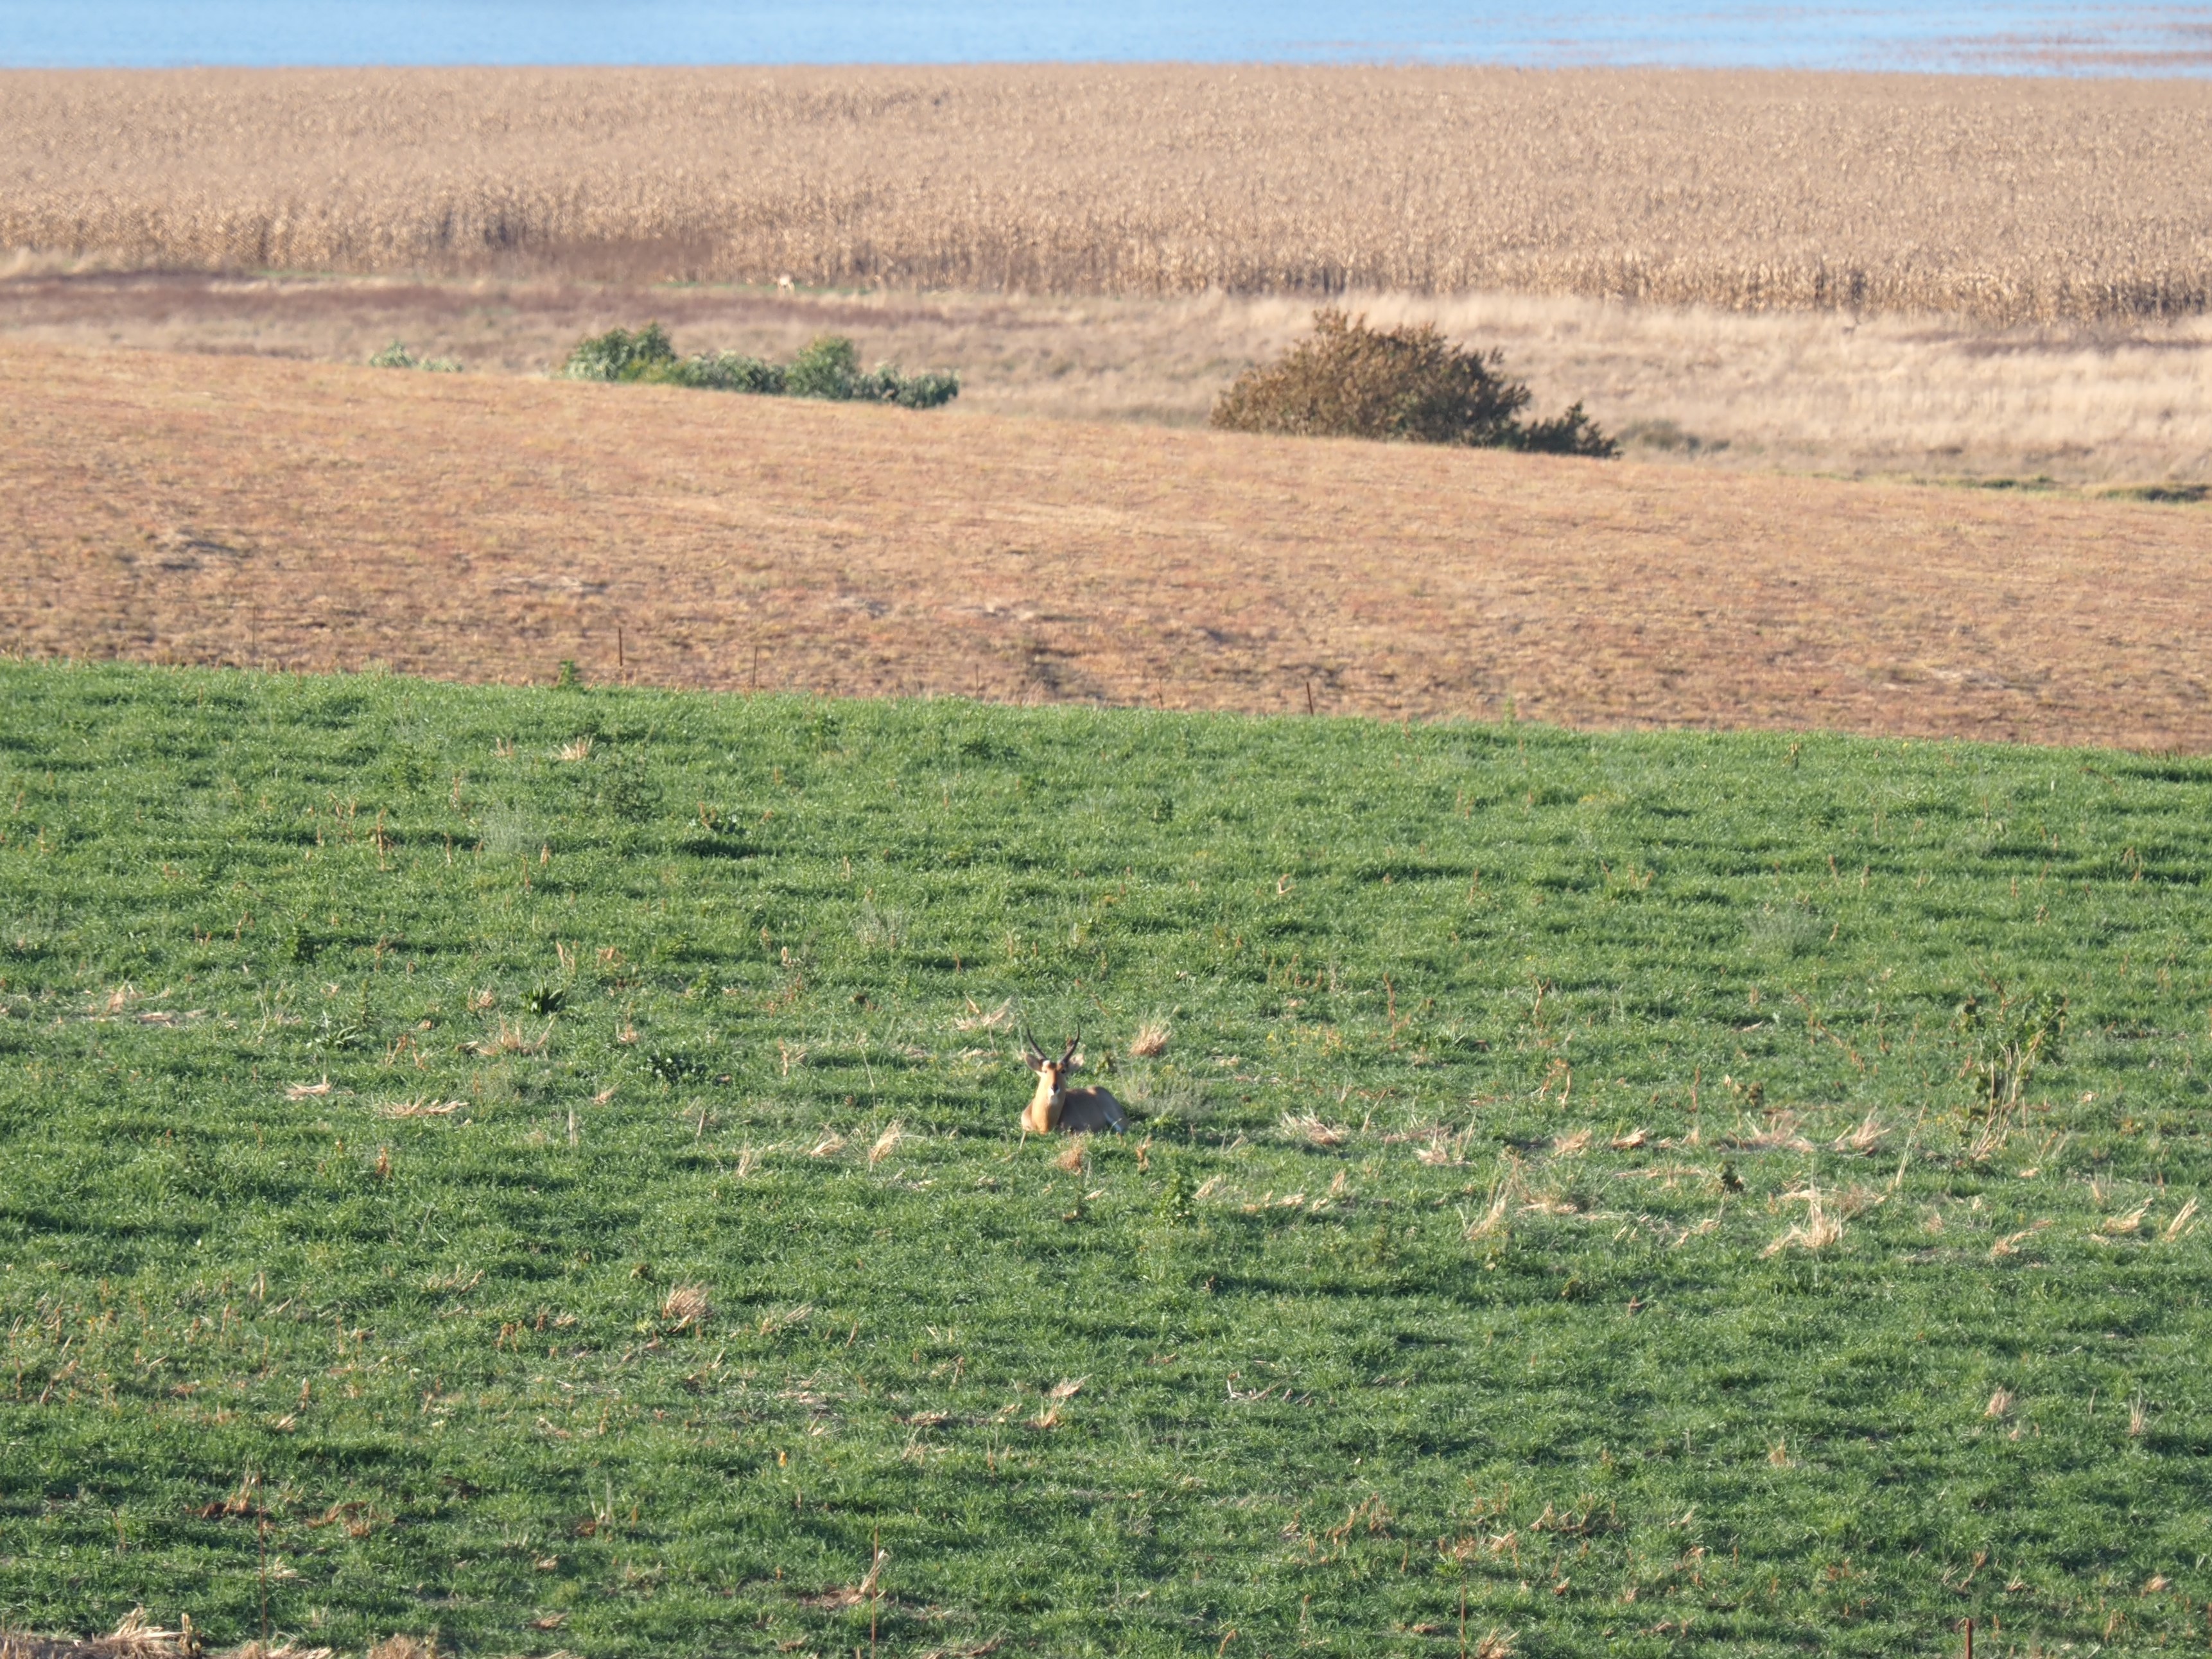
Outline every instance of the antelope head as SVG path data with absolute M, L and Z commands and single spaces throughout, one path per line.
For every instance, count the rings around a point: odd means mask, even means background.
M 1023 1032 L 1024 1061 L 1037 1076 L 1036 1092 L 1022 1116 L 1023 1127 L 1031 1133 L 1049 1133 L 1058 1127 L 1065 1102 L 1066 1077 L 1079 1068 L 1074 1059 L 1080 1039 L 1080 1031 L 1068 1040 L 1060 1056 L 1054 1060 L 1037 1044 L 1025 1027 Z

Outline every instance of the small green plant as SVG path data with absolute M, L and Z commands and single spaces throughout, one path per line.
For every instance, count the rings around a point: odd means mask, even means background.
M 645 1064 L 649 1075 L 658 1081 L 672 1086 L 704 1073 L 704 1065 L 693 1055 L 674 1051 L 653 1051 L 645 1056 Z
M 1195 1186 L 1187 1168 L 1179 1161 L 1170 1166 L 1159 1200 L 1160 1213 L 1168 1220 L 1179 1224 L 1190 1223 L 1196 1217 Z
M 402 341 L 394 340 L 368 360 L 369 366 L 385 368 L 410 369 L 435 373 L 464 373 L 464 365 L 458 360 L 448 358 L 419 358 L 414 356 Z
M 1316 312 L 1313 334 L 1276 362 L 1247 371 L 1220 396 L 1210 419 L 1216 428 L 1290 435 L 1339 436 L 1508 449 L 1607 459 L 1618 455 L 1618 444 L 1588 419 L 1579 402 L 1549 421 L 1522 418 L 1532 396 L 1526 386 L 1502 374 L 1502 353 L 1469 351 L 1447 340 L 1431 325 L 1380 331 L 1335 307 Z
M 877 402 L 915 409 L 938 408 L 958 395 L 958 377 L 950 373 L 902 374 L 896 365 L 882 365 L 872 371 L 860 370 L 854 342 L 842 336 L 822 336 L 812 342 L 787 366 L 731 352 L 680 358 L 663 325 L 654 321 L 635 333 L 619 328 L 580 341 L 558 373 L 562 378 L 609 382 L 644 382 L 769 396 L 785 395 L 827 400 Z
M 1974 1087 L 1977 1113 L 1996 1114 L 2016 1107 L 2032 1076 L 2040 1066 L 2058 1060 L 2067 1013 L 2065 1000 L 2044 993 L 2014 999 L 2000 990 L 1994 1010 L 1970 994 L 1961 1005 L 1954 1022 L 1966 1054 L 1960 1073 Z

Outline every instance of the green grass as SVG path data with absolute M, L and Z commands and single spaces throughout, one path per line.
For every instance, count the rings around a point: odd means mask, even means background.
M 1495 1631 L 1525 1654 L 1939 1653 L 1972 1613 L 1986 1651 L 2199 1648 L 2212 1593 L 2206 1226 L 2167 1231 L 2205 1180 L 2212 765 L 2136 756 L 1778 736 L 1644 735 L 445 685 L 0 664 L 0 1627 L 102 1629 L 137 1601 L 229 1642 L 260 1633 L 264 1518 L 273 1629 L 347 1650 L 399 1630 L 480 1652 L 729 1653 L 884 1651 L 1440 1656 Z M 1010 1001 L 1048 1042 L 1081 1024 L 1094 1071 L 1147 1119 L 1073 1171 L 1015 1127 L 1028 1086 L 1006 1030 L 957 1027 Z M 1770 1247 L 1809 1217 L 1808 1188 L 1847 1231 L 1821 1250 Z M 666 1297 L 706 1286 L 706 1327 L 675 1328 Z M 1146 1017 L 1173 1025 L 1163 1056 L 1127 1052 Z M 862 1581 L 880 1535 L 879 1600 L 823 1602 Z

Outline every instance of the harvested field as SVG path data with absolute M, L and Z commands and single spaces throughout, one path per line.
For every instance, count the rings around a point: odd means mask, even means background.
M 916 69 L 18 71 L 0 79 L 0 245 L 140 268 L 562 274 L 1070 293 L 1523 291 L 1723 307 L 1958 313 L 2007 321 L 2193 314 L 2212 301 L 2212 85 L 2202 81 L 2056 81 L 1767 72 L 1061 66 Z
M 17 653 L 313 668 L 374 665 L 456 679 L 550 679 L 568 658 L 588 677 L 685 686 L 1073 701 L 1417 717 L 1520 715 L 1585 726 L 1782 726 L 2212 750 L 2212 709 L 2198 645 L 2212 623 L 2203 507 L 1754 476 L 1716 479 L 1688 469 L 1133 428 L 964 418 L 689 392 L 252 361 L 0 349 L 0 647 Z
M 1963 319 L 1735 313 L 1553 296 L 1358 295 L 1345 302 L 1381 323 L 1432 321 L 1455 338 L 1498 347 L 1547 409 L 1579 400 L 1637 456 L 1716 466 L 1948 478 L 2046 478 L 2071 484 L 2212 482 L 2212 317 L 2107 325 L 1987 325 Z M 1289 295 L 1072 297 L 765 289 L 728 286 L 589 285 L 540 280 L 222 276 L 193 273 L 45 273 L 0 280 L 0 337 L 60 346 L 111 346 L 362 363 L 394 339 L 484 373 L 540 373 L 557 365 L 581 335 L 660 319 L 686 349 L 731 350 L 786 361 L 820 331 L 854 337 L 865 361 L 955 369 L 963 387 L 954 411 L 1199 425 L 1234 374 L 1281 351 L 1310 325 L 1311 302 Z

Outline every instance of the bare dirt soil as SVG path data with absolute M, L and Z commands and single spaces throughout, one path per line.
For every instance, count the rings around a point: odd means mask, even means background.
M 959 416 L 635 387 L 0 343 L 0 647 L 20 653 L 314 669 L 370 667 L 459 679 L 550 679 L 571 659 L 588 678 L 859 695 L 950 695 L 1415 718 L 1519 716 L 1591 726 L 1826 727 L 1877 732 L 2212 750 L 2212 702 L 2201 644 L 2212 623 L 2212 510 L 2196 506 L 1773 476 L 976 415 Z

